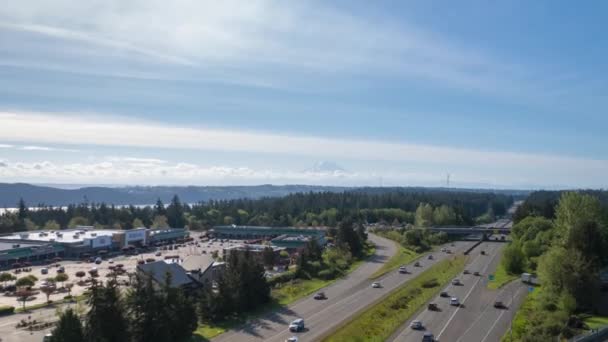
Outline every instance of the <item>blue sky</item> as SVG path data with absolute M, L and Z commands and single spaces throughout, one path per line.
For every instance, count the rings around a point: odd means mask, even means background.
M 448 172 L 455 186 L 515 188 L 605 187 L 608 168 L 607 103 L 608 45 L 604 37 L 608 5 L 601 1 L 576 4 L 567 1 L 505 2 L 464 1 L 449 7 L 442 1 L 376 1 L 295 2 L 265 1 L 175 1 L 64 1 L 49 4 L 31 1 L 14 2 L 0 8 L 0 174 L 2 180 L 44 183 L 160 184 L 225 184 L 296 183 L 350 185 L 444 185 Z

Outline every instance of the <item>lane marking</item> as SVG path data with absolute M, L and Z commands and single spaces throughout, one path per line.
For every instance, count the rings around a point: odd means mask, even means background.
M 481 341 L 482 342 L 484 342 L 490 334 L 500 320 L 502 316 L 507 310 L 503 310 L 496 320 L 492 325 L 485 336 L 484 337 Z M 517 296 L 520 291 L 521 291 L 523 287 L 520 287 L 515 293 L 508 306 L 509 306 L 509 310 L 513 301 Z
M 443 328 L 437 336 L 437 339 L 441 338 L 440 337 L 447 328 L 457 313 L 462 307 L 460 305 L 453 313 L 446 324 L 445 324 Z M 462 304 L 464 304 L 472 292 L 477 286 L 482 279 L 481 275 L 475 283 L 471 288 L 461 303 Z M 485 267 L 482 273 L 484 275 L 494 259 L 498 254 L 499 253 L 495 253 L 490 260 L 490 261 Z
M 337 302 L 331 306 L 323 309 L 305 319 L 306 320 L 310 320 L 319 315 L 333 308 L 337 305 L 343 302 L 356 296 L 358 297 L 363 289 L 362 289 L 348 296 Z M 278 332 L 273 336 L 263 339 L 266 341 L 270 341 L 278 339 L 280 340 L 282 335 L 290 331 L 288 328 Z M 383 296 L 389 295 L 391 293 L 411 279 L 401 279 L 406 281 L 395 284 L 388 292 L 383 294 Z M 434 258 L 430 264 L 432 265 L 442 260 L 448 259 L 451 255 L 446 254 L 438 258 Z M 419 267 L 419 273 L 409 273 L 405 276 L 416 276 L 425 271 L 426 265 L 430 265 L 428 264 L 422 264 L 422 267 Z M 345 320 L 351 317 L 349 316 L 343 317 L 343 320 L 335 323 L 340 323 Z M 370 283 L 374 281 L 368 281 L 368 286 Z M 395 271 L 391 271 L 390 273 L 395 273 Z M 380 296 L 377 300 L 382 298 Z M 410 264 L 412 264 L 416 261 L 414 261 Z M 373 303 L 369 305 L 375 305 Z M 359 309 L 357 312 L 361 310 Z

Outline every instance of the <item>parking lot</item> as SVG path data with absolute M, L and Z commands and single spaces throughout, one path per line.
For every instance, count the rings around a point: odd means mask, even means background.
M 46 279 L 56 277 L 59 269 L 63 267 L 64 271 L 68 276 L 66 283 L 74 284 L 70 292 L 74 296 L 82 295 L 89 286 L 92 278 L 89 272 L 92 268 L 97 268 L 97 280 L 104 281 L 111 277 L 112 269 L 121 264 L 125 272 L 117 277 L 119 284 L 127 284 L 129 280 L 129 274 L 133 274 L 138 263 L 161 260 L 171 257 L 176 263 L 191 255 L 210 254 L 216 250 L 221 257 L 222 249 L 243 243 L 238 240 L 232 240 L 200 241 L 201 233 L 192 232 L 190 236 L 195 240 L 177 245 L 169 245 L 155 248 L 151 251 L 134 255 L 121 255 L 103 258 L 99 264 L 87 261 L 63 260 L 51 265 L 27 267 L 32 270 L 16 274 L 14 270 L 8 271 L 18 278 L 33 275 L 39 279 L 32 288 L 37 293 L 30 297 L 25 306 L 30 306 L 46 302 L 46 295 L 38 290 Z M 22 302 L 17 302 L 17 296 L 4 291 L 0 297 L 0 306 L 9 306 L 22 307 Z M 57 290 L 49 296 L 49 300 L 56 301 L 61 300 L 69 293 L 62 283 L 56 283 Z M 85 276 L 78 278 L 77 273 L 83 271 Z M 48 274 L 42 274 L 42 268 L 48 269 Z

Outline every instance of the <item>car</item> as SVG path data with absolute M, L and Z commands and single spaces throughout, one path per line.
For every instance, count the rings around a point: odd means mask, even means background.
M 100 264 L 102 263 L 102 259 L 99 257 L 97 257 L 94 262 L 96 263 L 94 264 Z
M 444 291 L 443 290 L 440 294 L 440 297 L 444 297 L 445 298 L 449 297 L 449 296 L 448 292 Z
M 461 285 L 461 283 L 459 279 L 457 278 L 456 278 L 452 280 L 451 284 L 455 286 Z
M 400 266 L 399 269 L 399 273 L 404 274 L 408 273 L 407 272 L 407 268 L 404 266 Z
M 298 342 L 298 340 L 299 340 L 297 336 L 293 336 L 285 340 L 285 342 Z
M 433 255 L 431 254 L 432 255 L 428 255 L 428 260 L 433 260 Z
M 292 332 L 298 332 L 303 331 L 305 327 L 304 320 L 300 318 L 291 322 L 291 323 L 289 326 L 289 330 Z
M 495 301 L 493 306 L 496 308 L 500 309 L 505 308 L 506 308 L 505 304 L 501 301 Z
M 48 274 L 48 268 L 42 268 L 41 270 L 41 274 L 45 275 Z
M 109 259 L 108 262 L 108 263 L 113 264 L 114 262 L 114 260 L 113 259 Z
M 449 249 L 447 249 L 446 252 L 446 254 L 450 254 L 453 252 Z
M 474 276 L 480 276 L 480 273 L 477 271 L 475 271 L 474 274 Z
M 315 294 L 314 299 L 318 300 L 322 300 L 327 299 L 327 298 L 324 292 L 319 292 Z
M 453 243 L 451 243 L 451 246 L 454 247 L 456 245 Z
M 415 267 L 420 267 L 421 266 L 420 262 L 416 261 L 414 264 Z
M 450 300 L 450 305 L 457 306 L 461 305 L 460 304 L 459 299 L 456 297 L 452 297 Z
M 373 282 L 371 286 L 373 287 L 371 288 L 380 288 L 382 287 L 380 283 L 378 282 Z
M 62 266 L 58 268 L 56 272 L 59 273 L 65 273 L 65 268 Z
M 50 342 L 52 339 L 53 335 L 50 333 L 47 334 L 43 337 L 42 342 Z
M 423 328 L 422 322 L 419 320 L 415 320 L 411 322 L 410 327 L 413 329 L 418 330 Z
M 463 274 L 470 274 L 470 271 L 467 269 L 466 268 L 463 272 Z
M 157 252 L 156 254 L 155 252 L 155 256 L 159 257 L 160 256 L 163 254 L 161 252 Z
M 438 311 L 438 307 L 436 303 L 430 303 L 427 305 L 427 309 L 431 311 Z
M 422 339 L 422 342 L 436 342 L 436 341 L 433 334 L 430 332 L 425 332 Z
M 483 249 L 480 253 L 481 255 L 485 255 L 486 254 L 484 250 Z

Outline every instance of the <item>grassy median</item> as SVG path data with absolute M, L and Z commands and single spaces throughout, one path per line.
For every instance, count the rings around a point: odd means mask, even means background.
M 441 288 L 464 269 L 466 256 L 457 256 L 452 259 L 441 261 L 391 293 L 382 301 L 370 307 L 322 341 L 330 342 L 345 341 L 384 341 L 388 338 L 417 311 L 440 292 Z
M 409 249 L 405 248 L 397 243 L 398 247 L 398 252 L 385 263 L 380 269 L 370 276 L 370 279 L 374 279 L 379 277 L 395 269 L 404 264 L 408 264 L 420 256 L 421 255 Z
M 501 262 L 500 262 L 497 267 L 494 273 L 494 281 L 489 281 L 486 288 L 495 290 L 500 288 L 512 281 L 518 279 L 518 275 L 513 275 L 508 273 Z

